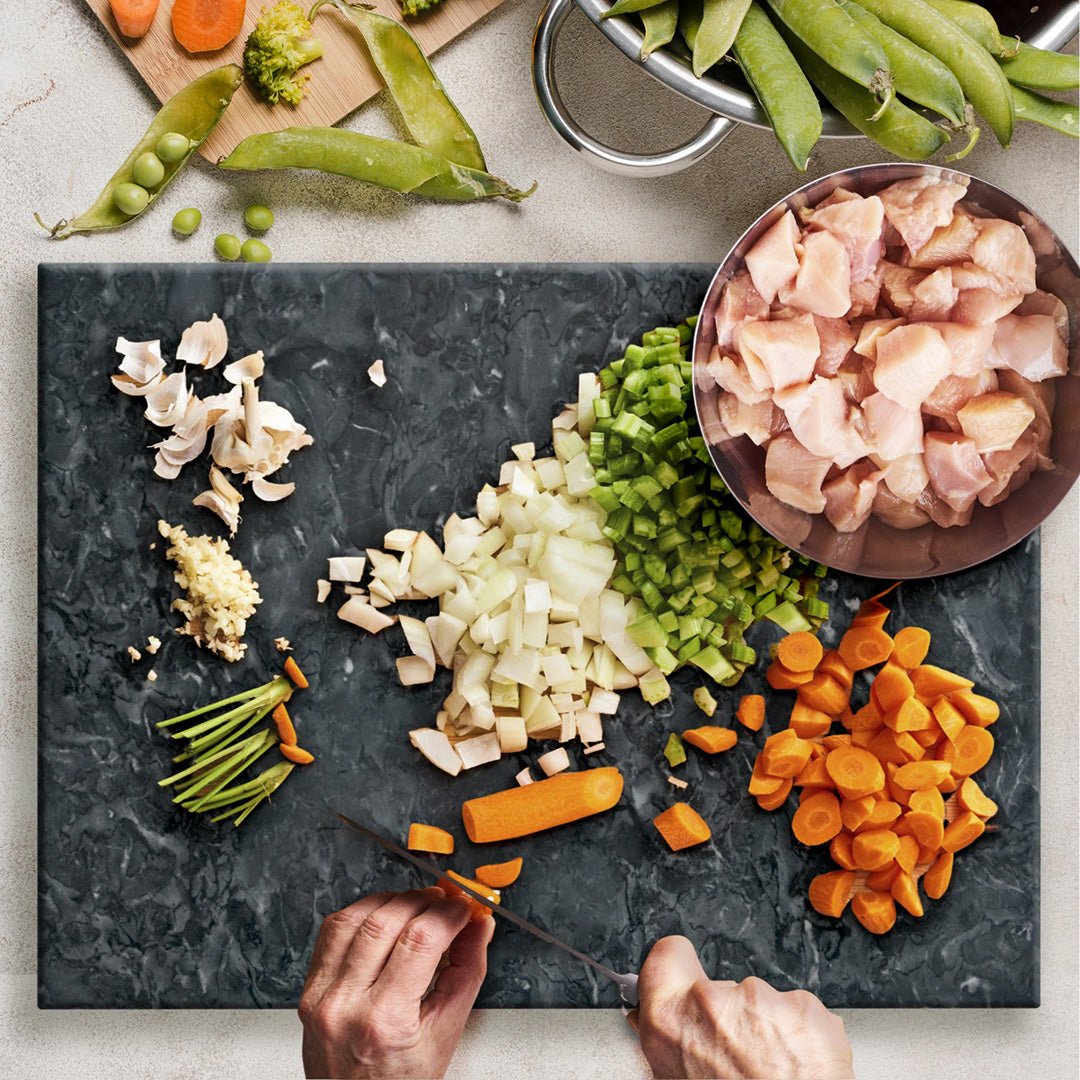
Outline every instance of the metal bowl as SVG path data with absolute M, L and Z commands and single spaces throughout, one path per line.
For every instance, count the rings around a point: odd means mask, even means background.
M 660 49 L 642 63 L 640 53 L 643 38 L 635 22 L 625 18 L 600 18 L 612 5 L 606 0 L 550 0 L 538 22 L 533 45 L 533 82 L 541 110 L 556 131 L 570 146 L 607 171 L 644 177 L 669 174 L 695 163 L 717 146 L 740 123 L 770 129 L 769 121 L 734 64 L 719 64 L 699 79 L 694 76 L 686 53 L 671 46 Z M 656 79 L 715 114 L 697 136 L 684 145 L 659 154 L 639 154 L 609 148 L 592 137 L 573 120 L 560 97 L 554 75 L 554 54 L 559 31 L 575 4 L 617 48 Z M 1080 0 L 1069 0 L 1063 3 L 1017 4 L 1017 14 L 1001 19 L 1002 31 L 1018 34 L 1028 43 L 1042 48 L 1059 49 L 1077 33 Z M 857 131 L 831 107 L 823 106 L 823 137 L 861 137 Z
M 713 462 L 730 491 L 761 526 L 793 550 L 836 569 L 875 578 L 924 578 L 954 572 L 980 563 L 1010 548 L 1038 527 L 1070 490 L 1080 473 L 1080 267 L 1048 225 L 1015 197 L 987 182 L 957 171 L 927 165 L 890 163 L 862 166 L 830 174 L 802 187 L 766 211 L 740 238 L 718 268 L 703 303 L 693 345 L 695 407 Z M 839 187 L 868 197 L 896 181 L 923 175 L 968 182 L 968 201 L 997 216 L 1025 227 L 1036 253 L 1037 286 L 1060 297 L 1068 308 L 1070 328 L 1069 373 L 1055 380 L 1057 396 L 1052 418 L 1051 470 L 1034 473 L 1028 482 L 995 507 L 977 505 L 969 525 L 946 528 L 931 524 L 900 532 L 873 516 L 859 530 L 847 534 L 837 532 L 823 514 L 810 515 L 789 506 L 770 494 L 765 485 L 765 451 L 746 436 L 730 438 L 720 423 L 717 409 L 718 389 L 710 377 L 699 377 L 716 342 L 715 317 L 724 285 L 743 264 L 747 251 L 789 209 L 795 212 L 818 203 Z

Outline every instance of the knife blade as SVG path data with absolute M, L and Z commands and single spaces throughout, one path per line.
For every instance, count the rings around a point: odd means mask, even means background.
M 563 950 L 607 977 L 616 984 L 623 1002 L 629 1007 L 636 1007 L 638 1003 L 637 985 L 638 977 L 636 973 L 618 973 L 482 894 L 471 888 L 460 880 L 454 880 L 455 886 L 489 909 L 538 938 Z M 421 858 L 346 816 L 331 808 L 330 812 L 345 825 L 374 841 L 422 871 L 439 879 L 445 878 L 447 874 L 434 864 Z

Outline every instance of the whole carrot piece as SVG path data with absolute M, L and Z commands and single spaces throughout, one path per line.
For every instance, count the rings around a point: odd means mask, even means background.
M 246 0 L 176 0 L 172 12 L 172 29 L 177 42 L 190 53 L 214 52 L 223 48 L 236 38 L 241 29 L 245 12 Z
M 124 37 L 135 39 L 145 35 L 152 24 L 159 5 L 159 0 L 110 0 L 110 7 L 118 28 Z

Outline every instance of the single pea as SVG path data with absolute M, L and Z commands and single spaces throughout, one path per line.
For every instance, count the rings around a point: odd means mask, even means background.
M 261 205 L 253 205 L 246 208 L 244 212 L 244 219 L 246 224 L 250 229 L 258 231 L 267 231 L 274 223 L 274 213 L 268 208 Z
M 148 151 L 138 156 L 133 165 L 133 177 L 136 183 L 149 190 L 157 187 L 164 178 L 165 171 L 163 163 L 155 153 Z
M 243 242 L 240 254 L 243 260 L 247 262 L 269 262 L 272 258 L 272 253 L 270 248 L 263 242 L 254 238 L 250 238 Z
M 160 137 L 156 146 L 157 157 L 163 162 L 168 164 L 175 163 L 185 156 L 190 148 L 191 144 L 189 139 L 185 136 L 176 132 L 167 132 Z
M 115 206 L 122 213 L 130 216 L 134 216 L 142 212 L 148 204 L 149 195 L 146 189 L 135 183 L 125 182 L 120 184 L 115 188 L 113 199 Z
M 234 261 L 241 256 L 242 247 L 239 238 L 231 234 L 220 234 L 215 238 L 214 245 L 214 249 L 221 258 Z
M 178 234 L 186 236 L 193 234 L 198 228 L 201 223 L 202 217 L 201 212 L 196 208 L 186 208 L 177 212 L 172 221 L 172 228 Z

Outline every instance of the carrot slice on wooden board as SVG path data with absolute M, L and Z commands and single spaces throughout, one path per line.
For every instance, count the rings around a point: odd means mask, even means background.
M 271 714 L 280 740 L 282 744 L 295 746 L 298 742 L 296 733 L 283 701 L 274 708 Z
M 763 695 L 744 695 L 740 700 L 736 713 L 736 719 L 747 728 L 754 731 L 760 730 L 764 723 L 765 717 L 765 701 Z
M 677 851 L 708 841 L 712 835 L 708 825 L 695 810 L 686 803 L 679 802 L 674 804 L 653 819 L 653 823 L 672 850 Z
M 910 873 L 901 871 L 894 879 L 891 885 L 890 891 L 895 901 L 913 916 L 920 917 L 925 913 L 916 882 Z
M 518 786 L 466 801 L 462 807 L 463 820 L 469 839 L 477 844 L 520 837 L 579 820 L 610 809 L 617 803 L 623 790 L 623 777 L 617 768 L 609 766 L 575 772 L 564 772 L 527 786 Z
M 813 671 L 823 658 L 824 652 L 822 645 L 814 634 L 804 631 L 799 631 L 787 635 L 778 642 L 776 657 L 779 662 L 790 671 L 799 672 Z
M 297 664 L 293 657 L 287 657 L 284 663 L 283 669 L 285 673 L 297 688 L 304 689 L 308 688 L 309 682 Z
M 884 626 L 890 613 L 890 609 L 881 604 L 875 597 L 862 603 L 856 614 L 851 621 L 851 626 L 861 628 L 880 629 Z
M 900 837 L 899 847 L 895 859 L 896 863 L 905 873 L 912 874 L 918 863 L 919 845 L 917 841 L 912 835 L 908 834 Z
M 922 664 L 928 654 L 931 642 L 931 634 L 921 627 L 906 627 L 899 630 L 893 637 L 893 648 L 890 661 L 905 669 L 912 669 Z
M 802 739 L 811 739 L 827 734 L 832 724 L 832 718 L 828 715 L 810 707 L 801 700 L 797 700 L 792 709 L 789 724 L 790 728 Z
M 853 798 L 845 798 L 840 805 L 840 810 L 843 827 L 853 833 L 868 820 L 876 802 L 871 794 L 863 797 Z
M 945 851 L 954 853 L 969 845 L 985 832 L 985 823 L 973 813 L 965 810 L 952 821 L 945 830 L 941 845 Z
M 852 626 L 838 644 L 838 652 L 845 663 L 854 671 L 859 671 L 884 662 L 890 656 L 893 646 L 892 638 L 883 630 L 868 626 Z
M 730 749 L 736 745 L 737 735 L 733 729 L 717 726 L 704 726 L 687 730 L 682 733 L 683 740 L 701 751 L 711 754 L 722 752 Z
M 865 886 L 875 892 L 889 892 L 894 879 L 902 871 L 895 859 L 883 868 L 868 874 L 865 880 Z
M 828 772 L 824 756 L 810 759 L 794 780 L 795 785 L 806 787 L 817 787 L 834 788 L 835 784 Z
M 110 0 L 110 7 L 118 28 L 123 36 L 134 39 L 142 37 L 149 31 L 159 6 L 159 0 Z
M 851 909 L 857 920 L 869 931 L 876 934 L 883 934 L 892 929 L 896 920 L 896 905 L 890 893 L 878 892 L 854 893 L 851 900 Z
M 497 903 L 501 903 L 501 894 L 479 882 L 465 877 L 452 871 L 447 871 L 447 877 L 439 880 L 436 884 L 443 889 L 448 898 L 455 896 L 464 896 L 469 902 L 471 909 L 471 921 L 477 921 L 487 917 L 493 917 L 491 911 L 482 903 L 459 888 L 451 878 L 464 884 L 478 893 Z
M 447 831 L 437 827 L 421 823 L 410 823 L 406 846 L 410 850 L 415 850 L 438 854 L 451 854 L 454 850 L 454 836 Z
M 970 777 L 966 777 L 957 790 L 957 799 L 961 807 L 984 819 L 994 816 L 998 810 L 998 805 L 983 792 L 976 781 Z
M 850 667 L 845 663 L 837 650 L 829 650 L 823 654 L 822 660 L 817 667 L 817 673 L 830 675 L 846 689 L 851 690 L 853 683 L 854 674 Z
M 880 790 L 885 785 L 885 775 L 881 764 L 871 751 L 851 746 L 841 746 L 830 751 L 826 759 L 826 767 L 838 790 L 846 798 L 859 798 Z
M 222 49 L 237 37 L 242 27 L 247 0 L 175 0 L 172 12 L 172 29 L 177 42 L 191 53 L 213 52 Z
M 899 804 L 891 800 L 875 800 L 870 813 L 866 820 L 854 831 L 859 832 L 888 827 L 901 816 L 902 809 Z
M 911 810 L 930 813 L 941 819 L 945 818 L 944 798 L 936 786 L 912 792 L 908 805 Z
M 769 775 L 764 769 L 763 754 L 759 753 L 756 758 L 748 789 L 749 793 L 756 797 L 767 796 L 776 792 L 783 785 L 783 779 Z
M 484 865 L 477 868 L 474 874 L 476 880 L 494 889 L 502 889 L 514 883 L 520 874 L 523 863 L 522 856 L 502 863 Z
M 956 777 L 969 776 L 985 766 L 992 755 L 994 747 L 994 739 L 988 730 L 971 725 L 968 725 L 957 734 L 953 740 L 944 742 L 939 749 L 939 757 L 949 764 L 951 773 Z
M 780 786 L 772 793 L 757 796 L 756 800 L 760 808 L 767 811 L 774 811 L 785 803 L 793 787 L 792 778 L 780 779 Z
M 792 830 L 797 840 L 809 847 L 829 842 L 840 833 L 842 826 L 839 800 L 830 792 L 822 792 L 811 796 L 801 803 L 794 815 L 792 822 Z
M 951 770 L 948 762 L 935 760 L 908 763 L 899 767 L 895 775 L 896 783 L 910 791 L 916 791 L 923 788 L 935 787 L 949 775 Z
M 860 869 L 871 871 L 881 869 L 894 859 L 899 847 L 899 836 L 890 829 L 883 828 L 866 831 L 858 834 L 854 837 L 852 847 L 853 859 Z
M 853 856 L 852 847 L 853 837 L 851 833 L 842 830 L 831 842 L 829 850 L 831 859 L 844 869 L 853 871 L 857 869 Z
M 848 691 L 830 675 L 818 673 L 809 682 L 798 688 L 799 699 L 809 707 L 832 716 L 839 715 L 848 707 L 850 700 Z
M 913 683 L 904 669 L 891 662 L 885 664 L 878 672 L 873 681 L 871 688 L 871 693 L 874 704 L 882 714 L 887 713 L 901 705 L 905 701 L 914 697 L 915 692 Z
M 896 732 L 908 732 L 928 729 L 933 725 L 934 719 L 929 709 L 916 698 L 912 696 L 902 701 L 899 705 L 884 714 L 884 725 Z
M 813 909 L 826 916 L 837 918 L 841 916 L 851 897 L 856 875 L 850 871 L 841 870 L 821 874 L 812 879 L 808 891 L 809 900 Z
M 902 822 L 922 847 L 940 848 L 944 834 L 944 824 L 942 819 L 924 811 L 910 811 L 903 815 Z
M 922 883 L 928 897 L 932 899 L 940 899 L 947 889 L 951 880 L 954 857 L 952 852 L 943 852 L 922 877 Z
M 292 745 L 281 742 L 279 746 L 280 751 L 286 759 L 296 764 L 311 764 L 314 760 L 314 755 L 296 745 Z
M 811 681 L 814 676 L 812 671 L 800 672 L 795 672 L 788 669 L 777 660 L 774 660 L 766 670 L 766 680 L 773 689 L 782 690 L 790 690 L 795 689 Z
M 968 690 L 960 690 L 949 694 L 947 701 L 955 707 L 969 724 L 979 727 L 987 727 L 996 721 L 1000 714 L 1000 707 L 991 699 Z
M 763 771 L 769 775 L 784 778 L 793 778 L 804 768 L 810 758 L 810 743 L 800 738 L 790 729 L 785 729 L 768 737 L 765 742 L 761 755 Z
M 973 681 L 934 665 L 923 664 L 911 670 L 909 674 L 917 694 L 924 698 L 935 700 L 941 696 L 973 687 Z

